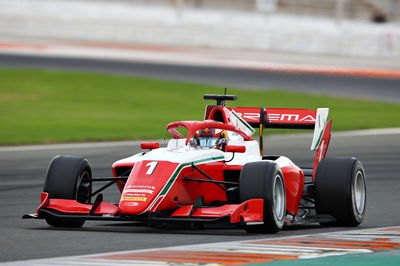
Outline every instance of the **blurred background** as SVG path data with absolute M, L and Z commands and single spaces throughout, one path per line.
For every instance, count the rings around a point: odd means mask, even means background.
M 333 127 L 340 130 L 398 126 L 396 106 L 371 108 L 371 103 L 344 103 L 336 99 L 290 94 L 267 93 L 274 90 L 365 100 L 399 104 L 400 97 L 400 0 L 112 0 L 0 0 L 0 108 L 0 112 L 10 114 L 0 117 L 0 125 L 14 127 L 14 131 L 1 130 L 0 143 L 7 144 L 67 142 L 91 140 L 110 140 L 164 137 L 163 125 L 175 119 L 192 119 L 202 112 L 204 103 L 200 100 L 203 93 L 221 93 L 224 87 L 240 96 L 242 105 L 305 108 L 314 108 L 323 105 L 331 108 L 332 114 L 340 121 Z M 149 98 L 153 99 L 150 105 L 160 111 L 157 122 L 146 110 Z M 105 108 L 110 102 L 119 102 L 119 109 Z M 22 104 L 30 114 L 19 112 Z M 55 70 L 81 72 L 80 75 Z M 350 112 L 354 120 L 347 120 Z M 86 124 L 83 115 L 91 122 Z M 82 72 L 88 72 L 96 75 L 86 75 Z
M 20 39 L 48 39 L 73 40 L 184 47 L 235 49 L 281 52 L 314 55 L 358 56 L 386 58 L 400 61 L 400 0 L 116 0 L 110 1 L 98 0 L 0 0 L 0 40 Z

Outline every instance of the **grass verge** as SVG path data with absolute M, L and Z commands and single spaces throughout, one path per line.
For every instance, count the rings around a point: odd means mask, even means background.
M 179 120 L 202 120 L 205 103 L 201 95 L 208 93 L 221 93 L 224 89 L 215 86 L 163 81 L 152 79 L 83 73 L 38 70 L 0 69 L 0 145 L 67 142 L 169 138 L 164 128 L 168 122 Z M 239 95 L 239 101 L 230 103 L 230 106 L 258 106 L 300 108 L 330 107 L 330 117 L 334 118 L 333 130 L 345 130 L 375 128 L 400 127 L 400 104 L 394 104 L 288 92 L 279 90 L 269 91 L 255 91 L 230 89 L 229 94 Z

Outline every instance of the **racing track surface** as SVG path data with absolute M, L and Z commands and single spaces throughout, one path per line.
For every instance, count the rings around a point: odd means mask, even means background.
M 376 99 L 391 102 L 400 102 L 400 78 L 388 78 L 366 77 L 332 75 L 289 73 L 228 68 L 150 63 L 146 63 L 135 61 L 129 61 L 97 59 L 88 59 L 65 57 L 51 57 L 14 54 L 0 54 L 0 67 L 55 69 L 64 70 L 84 71 L 113 74 L 148 77 L 168 80 L 183 81 L 198 83 L 213 84 L 218 86 L 232 88 L 265 89 L 284 89 L 294 91 L 329 94 L 330 95 L 366 99 Z
M 27 147 L 0 147 L 0 257 L 0 261 L 7 261 L 115 251 L 174 246 L 179 245 L 253 239 L 278 236 L 286 236 L 318 232 L 348 230 L 344 228 L 322 228 L 317 225 L 288 228 L 276 235 L 248 234 L 239 229 L 208 228 L 200 230 L 172 228 L 156 229 L 145 227 L 135 223 L 87 222 L 82 229 L 51 229 L 41 220 L 22 220 L 21 216 L 26 213 L 32 213 L 37 206 L 42 188 L 43 180 L 47 166 L 52 157 L 58 154 L 80 155 L 90 160 L 95 176 L 109 176 L 111 163 L 115 160 L 138 152 L 138 143 L 115 143 L 113 144 L 64 145 Z M 356 156 L 362 161 L 366 170 L 368 191 L 366 220 L 359 228 L 371 228 L 385 226 L 399 225 L 400 184 L 398 159 L 400 158 L 400 134 L 398 129 L 395 134 L 362 135 L 334 134 L 328 156 Z M 266 136 L 266 153 L 287 155 L 296 163 L 302 166 L 310 165 L 312 156 L 308 149 L 312 136 L 300 135 L 296 136 Z M 105 200 L 116 200 L 116 188 L 111 187 L 112 193 L 105 194 Z

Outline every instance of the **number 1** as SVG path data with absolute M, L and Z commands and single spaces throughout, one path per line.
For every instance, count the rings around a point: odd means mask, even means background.
M 150 167 L 149 168 L 146 173 L 146 175 L 151 175 L 154 171 L 158 163 L 159 162 L 151 162 L 147 164 L 146 167 Z

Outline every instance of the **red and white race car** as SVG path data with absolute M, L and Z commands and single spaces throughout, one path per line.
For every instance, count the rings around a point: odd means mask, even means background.
M 40 204 L 35 214 L 28 214 L 23 217 L 45 219 L 49 225 L 56 227 L 81 227 L 86 220 L 125 221 L 142 221 L 152 226 L 163 223 L 181 223 L 195 225 L 210 223 L 222 223 L 237 224 L 249 232 L 277 232 L 285 225 L 319 222 L 324 225 L 358 226 L 364 218 L 366 202 L 366 185 L 364 169 L 360 161 L 355 158 L 325 158 L 329 143 L 332 120 L 327 123 L 328 109 L 323 107 L 316 110 L 294 109 L 225 107 L 225 100 L 237 100 L 235 95 L 205 95 L 203 98 L 217 100 L 216 105 L 207 105 L 204 121 L 182 121 L 170 123 L 166 129 L 173 136 L 166 147 L 160 148 L 159 143 L 141 143 L 141 149 L 149 150 L 115 162 L 112 167 L 113 178 L 93 178 L 88 160 L 79 157 L 57 156 L 51 162 L 48 169 Z M 311 149 L 316 151 L 313 168 L 300 168 L 285 156 L 263 155 L 263 132 L 264 128 L 286 128 L 315 129 Z M 117 185 L 121 195 L 118 204 L 113 204 L 103 201 L 102 191 L 113 184 Z M 92 191 L 93 182 L 108 182 L 98 190 Z M 259 142 L 253 139 L 254 128 L 259 128 Z

